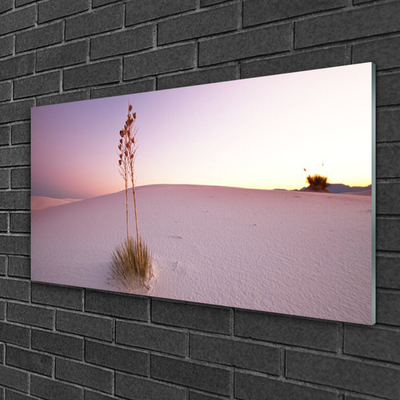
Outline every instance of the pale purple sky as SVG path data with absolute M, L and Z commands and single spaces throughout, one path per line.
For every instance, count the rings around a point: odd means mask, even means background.
M 58 198 L 87 198 L 123 190 L 124 184 L 119 174 L 117 148 L 120 130 L 125 122 L 129 101 L 137 113 L 138 145 L 136 164 L 136 185 L 161 184 L 196 184 L 230 186 L 264 189 L 284 188 L 293 189 L 305 186 L 306 172 L 326 174 L 330 183 L 344 183 L 350 185 L 367 185 L 371 183 L 372 67 L 370 63 L 355 65 L 167 90 L 32 108 L 32 194 Z

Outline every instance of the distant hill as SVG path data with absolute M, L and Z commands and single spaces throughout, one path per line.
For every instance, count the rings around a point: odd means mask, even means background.
M 350 186 L 342 184 L 329 184 L 328 188 L 328 192 L 333 193 L 338 193 L 359 194 L 370 194 L 371 189 L 371 185 L 365 186 L 364 187 L 360 186 Z M 304 187 L 299 191 L 308 191 L 308 187 Z

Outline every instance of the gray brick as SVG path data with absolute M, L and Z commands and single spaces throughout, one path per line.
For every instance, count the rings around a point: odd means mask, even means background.
M 126 318 L 140 320 L 148 320 L 148 299 L 144 297 L 139 297 L 130 295 L 116 294 L 91 290 L 86 290 L 85 311 L 108 315 L 122 318 Z
M 94 8 L 98 7 L 119 1 L 120 0 L 92 0 L 92 7 Z
M 400 219 L 379 218 L 376 222 L 376 246 L 377 250 L 392 251 L 400 251 Z
M 58 311 L 56 318 L 56 329 L 60 331 L 72 333 L 104 340 L 107 341 L 111 341 L 113 337 L 113 322 L 111 319 L 64 311 Z
M 6 399 L 9 400 L 31 400 L 34 399 L 30 396 L 13 390 L 7 389 L 5 392 Z M 1 397 L 0 398 L 1 400 L 5 400 Z
M 13 7 L 13 0 L 3 0 L 0 4 L 0 13 L 11 10 Z
M 39 75 L 35 75 L 31 77 L 23 78 L 14 81 L 14 97 L 15 99 L 56 92 L 58 92 L 60 88 L 60 81 L 61 77 L 59 71 L 44 73 Z
M 21 123 L 13 125 L 11 131 L 11 143 L 14 144 L 21 144 L 30 143 L 30 133 L 31 127 L 30 122 L 26 122 L 28 123 Z
M 84 41 L 80 41 L 67 44 L 42 50 L 37 52 L 37 56 L 36 67 L 37 71 L 42 71 L 50 69 L 68 66 L 86 62 L 88 51 L 89 46 L 87 40 L 82 40 Z
M 304 381 L 337 387 L 362 393 L 379 396 L 394 400 L 398 399 L 398 395 L 400 391 L 400 370 L 364 362 L 342 359 L 337 357 L 304 353 L 296 351 L 287 350 L 287 377 Z
M 346 50 L 345 46 L 337 46 L 327 49 L 316 50 L 292 54 L 287 56 L 277 57 L 261 60 L 243 62 L 241 66 L 241 78 L 247 78 L 270 75 L 286 73 L 330 67 L 345 65 L 346 63 Z
M 34 69 L 34 57 L 33 53 L 28 54 L 14 57 L 1 61 L 0 62 L 0 80 L 3 80 L 17 77 L 33 73 Z M 7 120 L 3 122 L 8 122 Z
M 344 353 L 356 356 L 380 360 L 387 362 L 400 363 L 400 332 L 376 327 L 370 328 L 353 325 L 345 325 L 344 346 Z
M 83 360 L 84 354 L 84 342 L 82 338 L 78 338 L 73 336 L 66 335 L 53 332 L 49 332 L 37 330 L 32 330 L 32 348 L 38 350 L 74 359 Z
M 400 65 L 400 55 L 397 50 L 400 46 L 400 37 L 396 37 L 392 38 L 387 38 L 356 44 L 353 45 L 353 63 L 374 62 L 376 65 L 377 70 L 381 70 L 399 67 Z
M 377 142 L 383 142 L 400 141 L 400 130 L 397 128 L 400 124 L 400 110 L 384 110 L 378 109 L 376 115 L 376 128 Z
M 337 345 L 338 324 L 333 322 L 317 321 L 293 317 L 247 311 L 235 310 L 235 334 L 238 336 L 262 340 L 279 343 L 330 351 L 336 351 Z
M 190 358 L 194 359 L 232 366 L 239 368 L 248 369 L 276 375 L 280 374 L 280 348 L 239 341 L 196 334 L 190 334 Z
M 69 15 L 75 14 L 79 12 L 89 10 L 89 0 L 47 0 L 49 1 L 42 2 L 38 4 L 38 22 L 41 23 L 56 19 L 65 17 Z
M 12 233 L 30 233 L 30 213 L 24 213 L 18 212 L 20 213 L 10 213 L 10 229 Z
M 110 396 L 88 390 L 85 390 L 85 400 L 114 400 L 115 398 Z
M 6 37 L 0 38 L 0 57 L 4 57 L 12 54 L 13 52 L 14 43 L 14 39 L 13 36 L 10 36 Z
M 400 258 L 398 257 L 378 256 L 376 262 L 377 260 L 376 277 L 376 286 L 380 288 L 395 289 L 400 289 Z
M 11 170 L 11 186 L 13 189 L 30 188 L 30 168 L 16 168 Z
M 8 273 L 9 276 L 26 278 L 30 278 L 31 272 L 30 258 L 24 257 L 13 256 L 9 256 L 9 260 Z
M 322 44 L 369 37 L 375 35 L 394 32 L 400 30 L 400 21 L 396 16 L 400 11 L 400 5 L 397 1 L 359 9 L 353 9 L 324 16 L 320 16 L 299 21 L 295 23 L 295 47 L 298 48 L 308 47 Z
M 396 326 L 400 326 L 400 294 L 396 293 L 387 292 L 382 290 L 377 290 L 377 296 L 376 323 Z
M 0 84 L 0 102 L 11 100 L 11 96 L 12 88 L 11 82 L 3 82 L 1 83 Z
M 47 355 L 28 350 L 15 347 L 11 346 L 7 346 L 6 364 L 25 370 L 31 371 L 40 374 L 44 375 L 51 376 L 52 373 L 53 363 L 52 357 Z
M 8 257 L 5 255 L 0 255 L 0 275 L 6 275 L 7 271 L 7 261 Z
M 196 46 L 193 42 L 188 44 L 182 45 L 159 49 L 127 57 L 124 60 L 124 80 L 133 79 L 158 74 L 191 68 L 195 66 L 195 60 Z
M 200 0 L 200 4 L 202 8 L 203 7 L 214 5 L 227 1 L 228 0 Z
M 214 396 L 208 395 L 190 390 L 189 393 L 189 399 L 192 400 L 216 400 L 221 399 L 220 397 L 216 397 Z
M 16 191 L 0 191 L 0 209 L 5 210 L 19 210 L 17 209 L 26 210 L 30 210 L 30 195 L 29 191 L 20 191 L 14 190 Z M 4 153 L 2 155 L 1 149 L 0 152 L 1 157 Z
M 122 84 L 103 87 L 99 88 L 91 89 L 91 99 L 122 95 L 135 93 L 151 91 L 155 90 L 155 78 L 147 78 L 147 79 L 136 81 L 126 84 Z
M 115 393 L 119 396 L 133 400 L 169 400 L 171 399 L 182 400 L 186 399 L 186 391 L 185 389 L 146 379 L 136 377 L 116 372 L 116 386 Z
M 236 65 L 231 65 L 231 66 L 203 69 L 192 72 L 179 73 L 172 75 L 159 77 L 157 83 L 157 88 L 158 90 L 171 88 L 184 87 L 196 85 L 220 82 L 225 81 L 236 80 Z
M 244 27 L 291 18 L 308 14 L 318 12 L 345 7 L 348 3 L 344 0 L 327 0 L 311 1 L 271 0 L 267 2 L 260 0 L 248 0 L 244 2 L 243 21 Z
M 0 365 L 0 385 L 7 387 L 16 389 L 27 393 L 29 385 L 29 377 L 27 372 L 18 370 L 7 366 Z
M 118 347 L 114 345 L 108 345 L 88 340 L 86 340 L 85 347 L 85 361 L 91 363 L 117 370 L 128 372 L 137 375 L 148 375 L 149 369 L 149 356 L 147 353 Z
M 6 254 L 25 255 L 30 255 L 30 236 L 16 236 L 0 235 L 0 253 Z M 16 289 L 18 289 L 17 296 L 26 296 L 22 292 L 22 285 L 12 283 L 6 285 L 8 287 L 12 285 Z M 0 293 L 2 293 L 2 289 L 5 289 L 5 284 L 3 281 L 0 281 Z M 13 299 L 12 293 L 7 290 L 8 295 Z
M 400 104 L 400 96 L 398 88 L 398 83 L 400 79 L 400 73 L 391 73 L 393 74 L 381 75 L 376 76 L 376 106 L 384 106 L 395 105 Z
M 231 383 L 231 374 L 229 370 L 193 362 L 179 360 L 161 356 L 151 355 L 151 377 L 169 382 L 194 388 L 218 394 L 229 395 Z
M 22 120 L 30 119 L 30 109 L 34 104 L 34 99 L 28 99 L 30 100 L 18 101 L 4 104 L 0 105 L 0 123 L 14 122 Z M 0 160 L 3 160 L 3 155 L 1 155 Z M 1 64 L 0 69 L 1 71 Z
M 10 130 L 11 132 L 10 126 L 0 126 L 0 146 L 9 145 L 10 141 Z M 4 171 L 3 169 L 2 171 Z
M 25 347 L 29 347 L 30 341 L 30 330 L 26 327 L 16 325 L 6 322 L 0 322 L 0 342 L 11 343 L 20 346 Z
M 201 66 L 214 64 L 252 57 L 270 54 L 288 51 L 290 48 L 291 26 L 289 23 L 280 25 L 243 32 L 227 36 L 204 40 L 199 44 L 199 65 Z
M 345 395 L 344 398 L 344 400 L 365 400 L 366 398 L 367 397 L 362 396 L 352 395 Z M 369 397 L 367 398 L 368 400 L 369 398 Z
M 0 301 L 0 320 L 4 320 L 6 315 L 6 302 L 4 301 Z
M 41 376 L 32 375 L 31 378 L 30 393 L 33 395 L 44 399 L 51 400 L 57 399 L 58 400 L 83 400 L 83 388 L 80 388 L 51 379 L 40 377 Z
M 113 381 L 113 372 L 85 364 L 63 359 L 56 359 L 56 378 L 81 385 L 108 393 L 112 393 Z
M 0 278 L 0 297 L 9 299 L 25 301 L 29 301 L 29 282 L 21 280 Z M 4 241 L 2 236 L 0 236 L 0 243 Z M 13 303 L 8 303 L 9 307 Z
M 0 212 L 0 231 L 1 233 L 5 233 L 8 231 L 9 225 L 9 214 L 4 212 Z
M 196 9 L 197 4 L 197 0 L 171 0 L 167 1 L 151 0 L 133 0 L 126 4 L 126 26 L 163 17 L 179 13 L 185 11 Z
M 96 59 L 134 52 L 140 50 L 151 48 L 153 44 L 153 40 L 154 26 L 147 25 L 142 27 L 127 30 L 120 32 L 109 34 L 91 39 L 91 54 L 90 52 L 91 59 Z
M 116 326 L 116 343 L 147 349 L 154 350 L 166 353 L 184 356 L 186 355 L 186 333 L 164 328 L 159 328 L 153 325 L 143 324 L 128 322 L 117 321 Z
M 56 104 L 71 102 L 85 100 L 89 99 L 89 90 L 85 89 L 86 90 L 81 90 L 70 92 L 65 92 L 61 94 L 45 96 L 37 99 L 37 106 L 40 106 Z
M 400 176 L 400 145 L 387 145 L 383 146 L 378 146 L 376 150 L 376 174 L 378 178 L 396 178 Z
M 66 40 L 69 40 L 105 32 L 106 32 L 123 27 L 123 5 L 116 5 L 116 6 L 103 9 L 71 18 L 66 21 Z
M 71 68 L 64 71 L 64 90 L 65 90 L 107 83 L 117 82 L 120 80 L 121 68 L 121 60 L 111 60 L 82 66 Z
M 164 44 L 211 35 L 231 31 L 237 29 L 237 23 L 239 14 L 239 10 L 237 4 L 194 13 L 160 22 L 158 26 L 158 44 Z
M 0 16 L 0 35 L 2 35 L 20 30 L 29 27 L 34 26 L 36 17 L 36 9 L 35 5 L 30 7 L 8 13 Z
M 36 326 L 49 329 L 52 329 L 54 325 L 54 310 L 36 306 L 28 305 L 29 304 L 12 303 L 8 302 L 8 319 L 9 321 L 21 323 L 33 326 Z
M 63 39 L 63 25 L 62 21 L 57 23 L 53 24 L 23 32 L 16 35 L 16 43 L 15 45 L 17 53 L 28 50 L 48 46 L 53 44 L 60 43 Z
M 31 289 L 32 302 L 47 305 L 63 308 L 78 310 L 82 310 L 83 306 L 83 289 L 78 288 L 66 287 L 55 285 L 46 284 L 42 283 L 32 282 Z
M 229 334 L 230 332 L 230 309 L 204 305 L 188 304 L 176 302 L 158 300 L 152 299 L 152 322 L 194 329 L 204 331 Z
M 377 196 L 376 205 L 376 210 L 377 214 L 390 214 L 394 215 L 396 214 L 400 214 L 400 204 L 398 200 L 400 196 L 400 183 L 378 183 L 376 186 L 376 192 Z
M 262 398 L 270 400 L 293 399 L 322 400 L 337 400 L 337 395 L 334 393 L 301 385 L 294 384 L 286 381 L 277 380 L 259 376 L 236 372 L 235 375 L 235 398 L 246 400 L 257 400 Z
M 17 7 L 29 4 L 34 2 L 37 0 L 15 0 L 15 3 L 16 7 Z
M 0 148 L 0 166 L 4 166 L 9 167 L 14 166 L 25 165 L 30 164 L 30 148 L 27 146 L 12 146 Z

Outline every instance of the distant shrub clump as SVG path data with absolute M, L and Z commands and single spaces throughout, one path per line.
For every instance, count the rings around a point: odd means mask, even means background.
M 134 238 L 130 237 L 117 247 L 112 254 L 111 267 L 111 276 L 114 281 L 121 285 L 130 292 L 134 292 L 139 286 L 149 290 L 149 282 L 152 276 L 152 270 L 151 255 L 146 245 L 140 240 L 139 247 Z
M 326 180 L 329 178 L 316 174 L 312 176 L 308 175 L 306 179 L 309 185 L 308 189 L 312 191 L 328 192 L 328 188 L 329 184 Z

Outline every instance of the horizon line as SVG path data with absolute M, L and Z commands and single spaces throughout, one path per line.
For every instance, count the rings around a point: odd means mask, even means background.
M 210 187 L 233 188 L 239 189 L 252 190 L 257 190 L 272 191 L 276 190 L 287 191 L 299 191 L 303 189 L 308 187 L 307 185 L 300 187 L 302 188 L 289 189 L 277 187 L 278 188 L 258 188 L 237 186 L 221 185 L 199 184 L 175 183 L 161 183 L 157 184 L 150 184 L 135 186 L 136 189 L 153 186 L 187 186 Z M 31 194 L 31 198 L 34 197 L 44 197 L 52 199 L 64 200 L 68 199 L 77 200 L 85 200 L 103 196 L 111 195 L 125 191 L 125 189 L 122 189 L 115 192 L 111 192 L 97 195 L 89 197 L 82 197 L 84 198 L 70 196 L 66 197 L 54 197 L 40 194 L 36 195 Z M 328 187 L 332 185 L 342 185 L 351 188 L 367 188 L 372 186 L 372 182 L 366 185 L 348 185 L 341 183 L 329 183 Z M 133 189 L 131 185 L 128 189 L 129 190 Z

